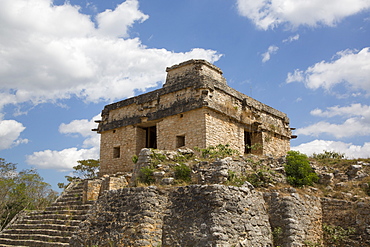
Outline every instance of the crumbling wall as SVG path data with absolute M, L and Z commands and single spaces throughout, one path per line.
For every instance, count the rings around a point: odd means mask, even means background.
M 257 192 L 246 187 L 237 187 L 218 185 L 193 185 L 182 187 L 174 187 L 166 189 L 162 189 L 155 187 L 146 187 L 126 188 L 114 191 L 109 191 L 99 198 L 87 219 L 71 239 L 70 246 L 112 246 L 158 246 L 272 246 L 271 231 L 262 196 Z
M 274 244 L 277 246 L 287 247 L 294 246 L 303 246 L 303 244 L 311 244 L 312 246 L 315 244 L 321 244 L 322 240 L 322 213 L 320 199 L 316 197 L 307 195 L 301 195 L 295 193 L 295 189 L 291 188 L 293 193 L 287 194 L 275 192 L 264 193 L 264 198 L 267 203 L 269 218 L 274 238 Z
M 370 204 L 364 201 L 354 202 L 329 198 L 322 198 L 321 202 L 322 206 L 323 219 L 323 223 L 328 225 L 335 226 L 339 226 L 346 230 L 350 227 L 354 228 L 355 232 L 349 236 L 348 246 L 354 246 L 359 247 L 366 246 L 370 246 Z

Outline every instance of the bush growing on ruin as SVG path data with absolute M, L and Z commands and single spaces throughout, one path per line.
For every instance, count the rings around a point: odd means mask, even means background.
M 196 147 L 194 149 L 197 151 L 201 152 L 201 156 L 204 158 L 223 158 L 232 156 L 238 154 L 238 151 L 234 149 L 230 148 L 229 144 L 223 145 L 224 144 L 219 144 L 215 146 L 210 146 L 206 148 L 202 149 L 200 149 Z
M 191 173 L 192 171 L 190 167 L 184 164 L 180 164 L 179 166 L 175 166 L 174 168 L 175 178 L 178 180 L 186 182 L 190 182 L 191 180 Z
M 155 182 L 155 180 L 153 175 L 154 169 L 152 167 L 146 166 L 148 167 L 143 167 L 140 169 L 139 180 L 142 183 L 149 185 Z
M 319 178 L 310 165 L 308 158 L 306 155 L 301 153 L 297 151 L 289 151 L 286 160 L 287 160 L 287 164 L 285 166 L 285 170 L 287 177 L 287 182 L 293 186 L 297 187 L 301 187 L 305 185 L 313 185 L 313 183 L 317 182 Z

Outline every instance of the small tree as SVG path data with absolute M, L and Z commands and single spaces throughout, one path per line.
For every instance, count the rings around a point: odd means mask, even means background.
M 51 204 L 57 197 L 57 192 L 53 191 L 48 183 L 44 182 L 42 177 L 33 169 L 28 169 L 18 172 L 17 169 L 16 164 L 6 162 L 4 159 L 0 158 L 0 230 L 4 228 L 9 223 L 13 217 L 21 211 L 26 209 L 31 210 L 40 210 Z
M 81 160 L 76 162 L 80 163 L 78 165 L 73 167 L 74 171 L 73 172 L 74 176 L 65 176 L 68 182 L 71 182 L 77 179 L 90 179 L 97 178 L 100 166 L 100 164 L 99 160 L 89 159 L 87 160 Z M 58 187 L 61 188 L 65 188 L 67 184 L 62 183 L 58 183 Z
M 317 175 L 313 170 L 309 163 L 308 157 L 304 154 L 299 153 L 301 152 L 295 151 L 289 151 L 288 154 L 287 159 L 287 163 L 285 166 L 285 173 L 286 171 L 287 179 L 288 183 L 296 187 L 301 187 L 305 185 L 313 185 L 313 183 L 317 182 L 319 178 L 318 177 Z

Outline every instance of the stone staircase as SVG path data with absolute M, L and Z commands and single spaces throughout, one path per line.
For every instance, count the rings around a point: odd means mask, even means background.
M 91 206 L 93 202 L 83 203 L 83 189 L 84 183 L 80 181 L 70 184 L 70 185 L 54 203 L 43 211 L 35 211 L 23 212 L 17 215 L 15 219 L 0 233 L 0 246 L 35 246 L 39 247 L 48 246 L 69 246 L 69 240 L 73 234 L 78 228 L 78 226 L 86 217 L 87 212 Z

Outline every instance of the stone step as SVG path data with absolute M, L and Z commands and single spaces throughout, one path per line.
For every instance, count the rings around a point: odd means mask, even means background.
M 38 225 L 51 224 L 58 225 L 77 226 L 81 223 L 81 220 L 68 220 L 68 221 L 60 219 L 46 219 L 40 220 L 28 219 L 24 219 L 16 223 L 21 224 Z
M 47 211 L 51 211 L 68 210 L 83 210 L 87 211 L 91 208 L 91 204 L 81 204 L 79 205 L 60 205 L 50 206 L 45 209 Z
M 82 201 L 82 196 L 78 197 L 74 196 L 64 196 L 66 197 L 59 198 L 55 201 L 58 202 L 68 202 L 66 201 L 70 202 L 77 201 Z
M 1 237 L 6 239 L 23 240 L 29 240 L 29 239 L 38 241 L 49 242 L 69 243 L 70 237 L 58 236 L 52 236 L 40 234 L 31 234 L 33 235 L 25 234 L 12 234 L 2 233 Z
M 87 217 L 85 215 L 81 215 L 63 214 L 39 214 L 35 215 L 27 215 L 23 217 L 23 219 L 34 220 L 43 220 L 58 219 L 66 221 L 71 220 L 83 220 Z
M 61 231 L 70 231 L 72 232 L 78 229 L 78 224 L 76 225 L 70 225 L 54 224 L 15 224 L 11 226 L 7 229 L 21 229 L 19 230 L 26 229 L 47 229 Z
M 28 239 L 22 240 L 11 239 L 3 238 L 0 237 L 0 246 L 15 246 L 19 247 L 23 246 L 32 247 L 50 247 L 65 246 L 69 246 L 69 243 L 62 243 L 58 242 L 52 243 L 54 242 L 32 240 Z
M 50 215 L 62 215 L 60 214 L 69 215 L 82 215 L 87 213 L 87 210 L 70 210 L 67 209 L 63 210 L 55 210 L 49 211 L 49 210 L 38 212 L 32 212 L 29 214 L 27 215 L 32 216 L 38 216 L 45 215 L 43 216 Z
M 38 229 L 21 229 L 17 228 L 19 229 L 7 229 L 2 232 L 2 234 L 7 234 L 16 235 L 20 234 L 25 235 L 43 235 L 52 236 L 71 237 L 73 234 L 73 232 L 57 230 L 45 229 L 40 228 Z

